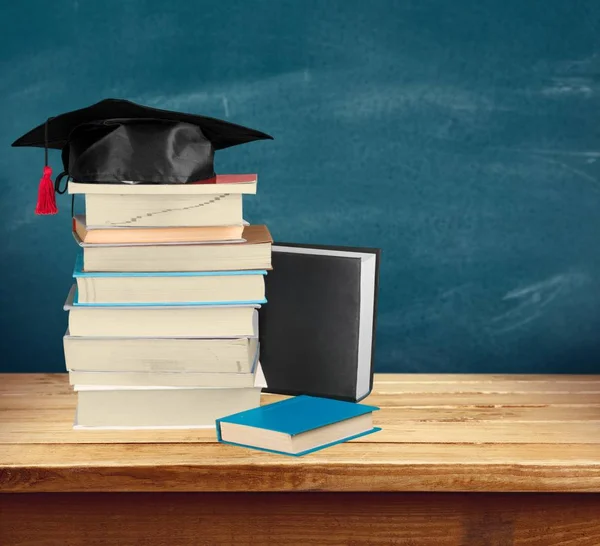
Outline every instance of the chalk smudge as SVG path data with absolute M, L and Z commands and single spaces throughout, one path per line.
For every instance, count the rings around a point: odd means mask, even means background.
M 502 301 L 513 301 L 517 306 L 491 319 L 490 330 L 497 334 L 506 333 L 520 328 L 541 317 L 544 313 L 544 309 L 551 305 L 559 296 L 565 296 L 574 289 L 579 288 L 588 281 L 588 277 L 582 273 L 572 272 L 553 276 L 543 281 L 534 283 L 524 287 L 513 289 L 505 294 Z

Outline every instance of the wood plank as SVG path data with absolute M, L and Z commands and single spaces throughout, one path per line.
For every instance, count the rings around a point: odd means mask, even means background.
M 477 392 L 481 389 L 491 386 L 501 392 L 512 392 L 512 387 L 527 389 L 526 392 L 555 392 L 559 386 L 559 392 L 596 392 L 600 391 L 600 375 L 525 375 L 517 374 L 507 375 L 485 374 L 375 374 L 374 385 L 374 393 L 389 393 L 403 392 L 407 389 L 411 392 L 437 392 L 442 385 L 450 392 L 456 387 L 472 389 L 466 392 Z M 0 383 L 0 395 L 7 394 L 11 395 L 32 393 L 49 394 L 69 393 L 73 391 L 68 384 L 66 373 L 53 374 L 3 374 Z M 52 392 L 48 392 L 48 387 L 52 387 Z
M 584 444 L 589 443 L 600 444 L 600 421 L 543 422 L 509 421 L 502 422 L 482 421 L 446 422 L 442 421 L 386 420 L 377 417 L 374 424 L 384 428 L 380 432 L 353 440 L 358 443 L 431 443 L 433 439 L 438 443 L 529 443 L 566 444 L 575 443 Z M 29 422 L 12 421 L 2 426 L 1 443 L 19 443 L 23 444 L 40 443 L 52 444 L 61 443 L 91 443 L 106 442 L 110 443 L 169 442 L 216 442 L 215 429 L 161 430 L 133 430 L 129 431 L 117 430 L 72 430 L 70 422 L 47 422 L 42 430 L 38 428 L 39 424 L 33 425 Z
M 24 449 L 19 445 L 3 445 L 1 468 L 11 468 L 32 466 L 52 468 L 71 467 L 81 468 L 97 464 L 103 466 L 134 466 L 138 461 L 141 466 L 149 466 L 156 463 L 186 466 L 209 463 L 225 466 L 231 462 L 237 464 L 248 464 L 262 461 L 270 465 L 274 460 L 279 464 L 289 466 L 301 466 L 331 462 L 368 464 L 367 456 L 377 464 L 404 465 L 432 464 L 447 465 L 465 464 L 479 466 L 490 464 L 553 466 L 568 465 L 575 467 L 600 467 L 600 447 L 596 444 L 561 444 L 550 450 L 543 444 L 482 445 L 476 444 L 395 444 L 381 443 L 375 451 L 363 444 L 349 442 L 300 458 L 265 453 L 227 445 L 217 444 L 192 445 L 183 443 L 145 444 L 106 444 L 52 445 L 52 457 L 48 457 L 48 448 L 43 444 L 33 444 Z
M 441 443 L 554 443 L 600 443 L 600 406 L 588 407 L 551 407 L 488 408 L 419 408 L 385 407 L 375 414 L 375 424 L 384 428 L 381 432 L 354 440 L 361 443 L 385 442 L 392 443 L 422 442 L 430 443 L 432 438 Z M 89 431 L 72 429 L 73 407 L 51 410 L 46 408 L 33 420 L 29 410 L 8 410 L 0 413 L 0 444 L 11 443 L 29 444 L 34 443 L 89 443 L 108 442 L 112 443 L 167 442 L 215 442 L 215 430 L 155 430 L 111 431 L 103 430 Z
M 459 383 L 482 382 L 492 382 L 517 381 L 541 383 L 572 382 L 600 381 L 600 374 L 594 374 L 490 374 L 472 374 L 468 373 L 452 374 L 420 373 L 421 374 L 409 373 L 381 373 L 375 375 L 375 383 L 378 385 L 401 382 L 406 383 Z
M 544 422 L 518 422 L 512 421 L 499 423 L 490 421 L 478 422 L 465 422 L 459 423 L 430 421 L 426 422 L 408 421 L 403 423 L 375 423 L 383 426 L 383 430 L 376 435 L 366 436 L 355 441 L 363 443 L 395 442 L 402 443 L 430 443 L 434 439 L 436 443 L 515 444 L 524 443 L 557 444 L 585 443 L 600 444 L 600 421 Z
M 42 394 L 51 394 L 62 392 L 69 392 L 71 389 L 68 383 L 68 373 L 63 373 L 41 374 L 40 373 L 22 374 L 0 374 L 0 395 L 5 394 L 13 395 L 36 392 Z M 52 387 L 51 391 L 47 387 Z
M 511 446 L 378 444 L 375 451 L 365 444 L 346 443 L 299 459 L 218 444 L 104 445 L 55 446 L 49 459 L 47 447 L 33 444 L 26 451 L 19 446 L 2 446 L 4 463 L 0 467 L 0 491 L 11 492 L 154 491 L 354 491 L 375 492 L 412 491 L 453 492 L 457 491 L 538 492 L 600 492 L 600 448 L 597 444 L 556 446 L 530 445 Z
M 439 393 L 393 393 L 379 394 L 375 393 L 368 397 L 364 402 L 385 407 L 404 407 L 408 406 L 435 407 L 455 407 L 459 406 L 486 407 L 514 406 L 529 407 L 547 405 L 587 406 L 600 404 L 600 393 L 546 393 L 538 392 L 528 393 L 524 392 L 518 393 L 471 393 L 441 392 Z
M 392 419 L 403 421 L 409 420 L 414 421 L 455 422 L 478 421 L 531 422 L 545 422 L 596 421 L 600 420 L 600 405 L 566 406 L 543 405 L 542 406 L 486 407 L 470 407 L 466 406 L 446 407 L 422 407 L 418 406 L 410 407 L 385 407 L 375 414 L 377 419 L 382 423 Z
M 453 393 L 500 394 L 542 393 L 551 394 L 600 394 L 600 380 L 591 380 L 578 382 L 568 381 L 562 381 L 550 382 L 513 380 L 498 382 L 489 381 L 457 382 L 387 382 L 375 385 L 372 394 L 377 395 L 397 395 L 412 394 Z
M 539 495 L 379 494 L 174 494 L 142 494 L 0 495 L 0 543 L 15 546 L 68 546 L 96 544 L 168 544 L 174 546 L 193 544 L 230 545 L 270 544 L 285 545 L 378 545 L 399 544 L 429 546 L 515 545 L 532 546 L 595 546 L 600 543 L 600 497 L 588 495 Z
M 374 414 L 379 423 L 385 423 L 398 420 L 449 422 L 476 421 L 494 421 L 498 420 L 515 422 L 558 421 L 600 421 L 600 405 L 570 406 L 543 406 L 485 407 L 472 407 L 466 406 L 444 407 L 399 406 L 383 407 Z M 74 410 L 74 404 L 62 405 L 50 408 L 44 404 L 45 410 L 36 415 L 34 424 L 45 426 L 54 423 L 58 420 L 70 427 Z M 32 424 L 32 414 L 31 407 L 23 408 L 10 407 L 0 414 L 0 423 L 1 427 L 8 426 L 12 423 L 27 423 Z
M 503 393 L 465 392 L 415 393 L 389 393 L 383 394 L 375 392 L 365 399 L 365 403 L 372 404 L 381 407 L 457 407 L 461 406 L 482 407 L 515 407 L 531 407 L 552 405 L 569 406 L 581 406 L 600 405 L 600 393 L 588 392 L 571 392 L 551 393 L 537 392 Z M 76 404 L 76 394 L 70 391 L 42 395 L 33 393 L 6 395 L 0 396 L 0 410 L 19 409 L 63 408 L 69 407 L 74 409 Z M 271 403 L 286 398 L 278 395 L 264 395 L 264 403 Z M 31 403 L 35 398 L 35 407 Z

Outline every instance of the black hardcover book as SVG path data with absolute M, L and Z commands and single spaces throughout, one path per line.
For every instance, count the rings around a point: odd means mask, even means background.
M 353 401 L 357 401 L 368 395 L 372 388 L 380 249 L 321 246 L 277 243 L 272 246 L 272 269 L 265 278 L 267 303 L 259 311 L 260 360 L 268 387 L 265 392 L 296 395 L 303 394 Z

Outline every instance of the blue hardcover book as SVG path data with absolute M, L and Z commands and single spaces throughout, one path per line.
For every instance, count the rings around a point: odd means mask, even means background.
M 77 293 L 72 305 L 89 307 L 148 306 L 230 306 L 253 305 L 258 306 L 266 302 L 264 276 L 268 273 L 264 270 L 231 271 L 173 272 L 89 272 L 83 270 L 83 254 L 79 252 L 76 259 L 73 275 L 77 283 Z
M 381 430 L 373 426 L 372 412 L 379 409 L 374 406 L 324 398 L 302 395 L 275 403 L 217 419 L 216 424 L 217 437 L 220 442 L 275 453 L 296 456 L 304 455 Z

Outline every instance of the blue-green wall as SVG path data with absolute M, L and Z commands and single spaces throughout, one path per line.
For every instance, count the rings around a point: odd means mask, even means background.
M 106 97 L 122 97 L 160 107 L 223 117 L 274 134 L 276 141 L 255 143 L 219 153 L 217 168 L 220 172 L 259 172 L 259 195 L 247 200 L 247 219 L 268 224 L 277 240 L 383 247 L 377 371 L 600 372 L 600 4 L 597 0 L 493 1 L 402 0 L 102 1 L 3 1 L 0 13 L 0 235 L 1 371 L 58 371 L 63 369 L 61 338 L 67 325 L 62 305 L 67 292 L 76 247 L 70 235 L 69 198 L 60 199 L 61 215 L 35 218 L 33 212 L 43 159 L 42 151 L 9 148 L 12 140 L 48 116 L 84 106 Z M 58 152 L 51 158 L 56 173 L 61 166 Z

